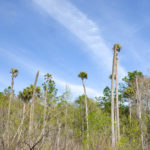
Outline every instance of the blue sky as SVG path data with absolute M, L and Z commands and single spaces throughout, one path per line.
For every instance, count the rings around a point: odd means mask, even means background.
M 150 52 L 149 47 L 150 7 L 150 2 L 147 0 L 128 0 L 124 1 L 116 0 L 94 0 L 96 1 L 88 0 L 12 0 L 0 0 L 0 81 L 0 91 L 9 86 L 10 84 L 10 68 L 15 68 L 19 69 L 19 75 L 15 80 L 15 84 L 14 88 L 16 93 L 34 82 L 35 75 L 37 70 L 40 70 L 40 77 L 37 85 L 41 85 L 43 81 L 43 75 L 48 72 L 53 75 L 60 95 L 65 89 L 66 85 L 68 85 L 72 93 L 72 97 L 74 98 L 83 93 L 81 82 L 77 75 L 81 71 L 86 71 L 89 77 L 86 83 L 88 95 L 91 97 L 101 95 L 104 87 L 111 84 L 108 76 L 111 74 L 112 58 L 113 53 L 112 48 L 114 43 L 120 43 L 123 47 L 121 52 L 119 54 L 119 75 L 120 79 L 129 71 L 137 70 L 142 71 L 146 74 L 149 74 L 149 58 Z

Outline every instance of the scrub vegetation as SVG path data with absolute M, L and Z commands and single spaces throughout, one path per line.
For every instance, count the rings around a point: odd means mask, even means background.
M 19 70 L 12 68 L 10 72 L 11 82 L 9 87 L 0 92 L 0 149 L 3 150 L 77 150 L 150 150 L 150 77 L 146 76 L 141 72 L 136 70 L 132 72 L 130 72 L 118 82 L 118 78 L 119 70 L 118 71 L 119 59 L 118 54 L 122 48 L 120 44 L 114 44 L 113 51 L 114 52 L 112 66 L 112 74 L 107 76 L 111 83 L 111 87 L 107 86 L 104 88 L 102 96 L 93 98 L 88 97 L 88 93 L 86 91 L 86 82 L 88 82 L 88 74 L 85 72 L 81 72 L 74 78 L 78 77 L 81 78 L 81 83 L 83 86 L 83 95 L 79 95 L 75 101 L 71 101 L 71 95 L 69 87 L 67 87 L 64 93 L 58 96 L 55 82 L 52 75 L 49 73 L 42 77 L 46 80 L 41 86 L 37 86 L 38 79 L 40 71 L 38 71 L 32 84 L 25 88 L 17 94 L 15 94 L 14 85 L 18 75 L 20 77 Z

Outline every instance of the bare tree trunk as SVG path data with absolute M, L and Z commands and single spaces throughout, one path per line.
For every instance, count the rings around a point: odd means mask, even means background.
M 68 112 L 67 108 L 67 104 L 66 103 L 65 116 L 65 146 L 64 150 L 68 149 L 67 148 L 67 132 L 68 134 L 67 129 L 67 116 Z
M 83 78 L 82 80 L 83 88 L 84 88 L 85 102 L 85 118 L 86 122 L 87 134 L 87 140 L 89 136 L 88 123 L 88 112 L 87 99 L 86 90 Z
M 141 107 L 141 95 L 139 91 L 138 80 L 137 76 L 136 79 L 136 95 L 137 103 L 138 117 L 140 121 L 140 127 L 141 133 L 141 137 L 142 149 L 145 150 L 144 145 L 144 140 L 143 127 L 142 120 Z
M 113 62 L 112 69 L 112 73 L 111 88 L 111 115 L 112 129 L 111 128 L 112 132 L 112 146 L 114 149 L 115 145 L 115 135 L 114 120 L 114 73 L 115 69 L 116 55 L 116 50 L 114 50 Z
M 33 126 L 34 121 L 33 123 L 34 119 L 34 102 L 35 96 L 36 86 L 39 74 L 39 72 L 38 70 L 36 76 L 33 89 L 33 93 L 31 105 L 30 110 L 30 114 L 29 127 L 29 144 L 31 141 L 30 137 L 31 139 L 31 137 Z
M 17 142 L 18 143 L 21 137 L 22 132 L 22 128 L 24 121 L 25 117 L 26 105 L 24 102 L 23 113 L 23 117 L 22 118 L 20 130 L 18 135 Z
M 87 145 L 87 149 L 89 149 L 89 143 L 88 145 L 89 139 L 89 134 L 88 121 L 88 110 L 87 99 L 86 90 L 84 82 L 84 79 L 82 79 L 83 88 L 84 88 L 85 102 L 85 113 L 86 127 L 86 131 Z
M 120 126 L 119 113 L 119 106 L 118 93 L 118 57 L 116 57 L 116 103 L 117 115 L 116 113 L 117 117 L 116 115 L 117 120 L 116 125 L 117 123 L 117 141 L 121 140 L 120 139 Z
M 45 94 L 44 106 L 44 110 L 43 121 L 43 128 L 42 135 L 46 134 L 45 133 L 46 122 L 46 118 L 47 106 L 47 98 L 48 88 L 49 80 L 47 80 L 47 82 Z M 43 136 L 42 143 L 43 145 L 45 138 L 45 136 Z
M 129 116 L 130 122 L 131 124 L 132 112 L 131 103 L 131 99 L 129 97 Z
M 117 143 L 117 130 L 118 132 L 117 127 L 117 112 L 116 101 L 114 101 L 114 126 L 115 130 L 114 128 L 115 136 L 115 146 Z
M 60 148 L 60 136 L 61 126 L 61 122 L 60 124 L 57 118 L 58 131 L 57 136 L 56 149 L 57 150 L 61 149 Z
M 10 143 L 9 144 L 10 141 L 10 134 L 9 136 L 10 132 L 9 134 L 10 122 L 10 118 L 11 104 L 13 96 L 13 90 L 14 80 L 14 76 L 12 75 L 11 87 L 10 96 L 8 110 L 8 114 L 7 127 L 7 133 L 8 137 L 7 138 L 7 144 L 9 149 Z
M 23 112 L 21 122 L 19 127 L 15 135 L 14 136 L 12 142 L 11 143 L 12 145 L 14 141 L 17 135 L 18 135 L 17 142 L 16 143 L 17 145 L 19 141 L 22 133 L 22 127 L 24 122 L 25 116 L 26 104 L 24 102 L 23 107 Z M 18 147 L 14 148 L 17 149 L 17 148 Z

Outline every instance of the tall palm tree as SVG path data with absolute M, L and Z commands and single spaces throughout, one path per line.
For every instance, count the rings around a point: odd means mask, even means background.
M 8 113 L 8 117 L 9 119 L 10 111 L 11 103 L 13 96 L 13 91 L 14 81 L 14 77 L 15 79 L 18 75 L 18 71 L 19 72 L 17 69 L 11 68 L 11 72 L 10 70 L 11 76 L 11 80 L 12 78 L 11 83 L 11 89 L 10 93 L 11 91 L 10 96 L 9 104 Z
M 84 79 L 87 79 L 88 78 L 88 74 L 85 72 L 80 72 L 78 75 L 79 78 L 81 78 L 84 91 L 85 103 L 85 118 L 86 122 L 87 134 L 87 139 L 89 137 L 88 128 L 88 112 L 87 99 L 86 90 L 85 86 Z
M 117 54 L 116 61 L 116 125 L 117 129 L 116 133 L 117 132 L 116 140 L 117 142 L 120 138 L 120 127 L 119 114 L 119 107 L 118 94 L 118 56 Z
M 9 100 L 8 112 L 8 116 L 7 127 L 8 141 L 8 148 L 9 146 L 9 130 L 10 116 L 11 103 L 13 96 L 13 91 L 14 81 L 14 77 L 15 79 L 18 75 L 18 71 L 19 72 L 17 69 L 11 68 L 11 72 L 10 70 L 11 76 L 11 88 Z
M 114 126 L 114 139 L 113 136 L 112 136 L 113 139 L 112 140 L 115 140 L 115 144 L 116 144 L 116 140 L 117 140 L 117 130 L 116 129 L 117 129 L 117 124 L 116 123 L 117 122 L 117 109 L 116 109 L 116 99 L 114 99 L 114 111 L 113 112 L 114 112 L 114 124 L 115 126 Z M 114 77 L 113 80 L 114 80 L 114 82 L 116 82 L 116 72 L 114 73 Z M 109 79 L 111 79 L 112 80 L 112 74 L 110 74 Z M 113 124 L 112 125 L 113 126 Z M 116 67 L 116 66 L 115 66 Z M 116 70 L 115 71 L 116 71 Z M 111 105 L 112 106 L 112 105 Z M 112 132 L 113 133 L 113 132 Z M 112 135 L 113 135 L 113 134 Z
M 116 57 L 116 46 L 114 45 L 113 51 L 114 49 L 113 61 L 112 70 L 112 74 L 111 79 L 112 77 L 111 84 L 111 115 L 112 129 L 111 127 L 112 135 L 112 146 L 114 149 L 115 145 L 115 135 L 114 120 L 114 83 L 115 71 Z
M 113 51 L 114 49 L 113 61 L 112 70 L 112 74 L 111 79 L 112 77 L 111 84 L 111 112 L 112 128 L 112 147 L 115 147 L 116 140 L 119 139 L 120 135 L 120 131 L 119 118 L 119 111 L 118 96 L 118 60 L 117 55 L 119 51 L 120 53 L 121 48 L 122 48 L 120 44 L 114 44 Z M 116 116 L 117 114 L 116 118 L 117 126 L 117 136 L 118 138 L 115 137 L 115 129 L 114 125 L 115 121 L 114 123 L 115 114 L 115 110 L 114 95 L 114 81 L 116 78 L 116 107 L 117 111 Z
M 123 47 L 119 44 L 116 44 L 116 52 L 117 50 L 116 59 L 116 107 L 117 111 L 116 116 L 117 114 L 116 118 L 117 130 L 117 139 L 115 140 L 119 141 L 120 139 L 120 126 L 119 111 L 119 106 L 118 91 L 118 67 L 119 63 L 118 58 L 118 51 L 119 53 L 122 48 Z

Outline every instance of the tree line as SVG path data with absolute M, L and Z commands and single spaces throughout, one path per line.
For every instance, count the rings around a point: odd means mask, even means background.
M 51 74 L 47 73 L 44 77 L 44 82 L 41 86 L 37 86 L 38 78 L 40 72 L 38 70 L 37 72 L 34 83 L 25 88 L 17 94 L 15 94 L 14 89 L 15 78 L 17 78 L 19 71 L 16 69 L 12 68 L 10 72 L 11 76 L 11 86 L 5 89 L 0 94 L 0 149 L 5 150 L 18 150 L 23 149 L 36 150 L 107 150 L 111 149 L 126 150 L 149 150 L 150 148 L 150 91 L 150 77 L 146 76 L 141 72 L 136 70 L 128 73 L 126 77 L 122 78 L 122 82 L 118 83 L 118 62 L 119 64 L 118 53 L 122 48 L 120 44 L 114 44 L 113 48 L 114 56 L 113 54 L 112 74 L 107 78 L 111 80 L 111 87 L 106 86 L 103 91 L 103 96 L 93 98 L 89 98 L 86 90 L 85 79 L 88 79 L 88 74 L 85 72 L 80 72 L 77 77 L 81 78 L 83 89 L 83 95 L 80 95 L 75 101 L 71 101 L 71 93 L 69 87 L 66 86 L 65 92 L 61 95 L 57 94 L 58 90 Z

